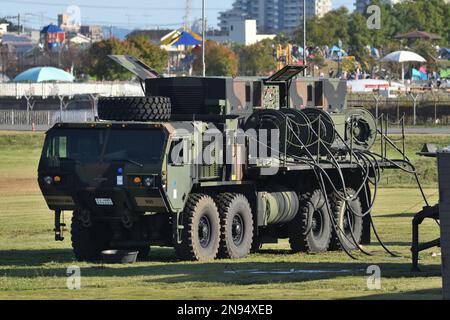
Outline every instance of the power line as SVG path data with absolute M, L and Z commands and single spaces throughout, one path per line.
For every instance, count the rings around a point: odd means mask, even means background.
M 110 6 L 88 5 L 80 4 L 79 7 L 82 8 L 98 9 L 105 10 L 128 10 L 130 9 L 144 11 L 180 11 L 180 7 L 163 7 L 149 6 L 145 7 L 137 6 Z M 6 2 L 10 3 L 19 4 L 17 3 L 23 4 L 45 6 L 62 7 L 66 7 L 72 4 L 68 3 L 55 3 L 40 1 L 16 0 L 2 0 L 2 2 Z M 221 8 L 215 7 L 217 8 L 209 8 L 205 10 L 212 11 L 216 11 L 225 10 L 228 8 Z M 201 10 L 201 8 L 197 7 L 192 7 L 191 10 Z

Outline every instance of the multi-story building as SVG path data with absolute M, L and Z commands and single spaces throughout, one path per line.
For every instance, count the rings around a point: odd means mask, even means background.
M 60 28 L 66 32 L 72 33 L 76 33 L 79 32 L 80 26 L 81 25 L 76 24 L 75 25 L 68 14 L 59 14 L 58 17 L 58 24 L 59 28 Z
M 100 26 L 92 25 L 82 25 L 80 28 L 80 32 L 82 35 L 87 37 L 91 39 L 92 42 L 97 42 L 103 40 L 104 37 L 102 28 Z
M 263 33 L 274 33 L 281 32 L 290 33 L 303 23 L 303 0 L 236 0 L 233 4 L 233 8 L 220 14 L 219 19 L 219 25 L 224 32 L 230 29 L 230 21 L 236 21 L 236 19 L 249 19 L 256 20 L 257 24 L 258 32 Z M 322 16 L 332 9 L 332 5 L 331 0 L 306 0 L 306 13 L 307 17 Z

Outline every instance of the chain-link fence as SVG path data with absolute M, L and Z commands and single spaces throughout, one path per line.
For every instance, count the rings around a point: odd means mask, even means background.
M 347 101 L 348 107 L 355 107 L 366 108 L 375 115 L 383 114 L 388 115 L 390 119 L 398 121 L 404 117 L 407 125 L 450 125 L 450 94 L 446 93 L 436 93 L 432 92 L 416 93 L 412 93 L 389 97 L 377 94 L 349 94 Z

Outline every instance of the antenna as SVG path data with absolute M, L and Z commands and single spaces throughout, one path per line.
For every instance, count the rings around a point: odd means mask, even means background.
M 191 26 L 191 16 L 192 4 L 192 0 L 185 0 L 185 8 L 184 25 L 184 29 L 189 30 Z

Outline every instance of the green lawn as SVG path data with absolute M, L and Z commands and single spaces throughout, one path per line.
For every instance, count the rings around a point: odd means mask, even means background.
M 422 273 L 411 273 L 410 258 L 411 224 L 412 214 L 420 210 L 423 205 L 418 191 L 410 188 L 381 189 L 375 210 L 375 221 L 382 238 L 390 248 L 399 254 L 402 258 L 390 258 L 377 243 L 365 249 L 373 253 L 371 257 L 356 252 L 357 260 L 352 260 L 343 253 L 334 253 L 315 255 L 289 254 L 287 242 L 264 246 L 262 252 L 239 261 L 221 260 L 211 263 L 195 263 L 177 262 L 172 249 L 153 248 L 150 261 L 124 266 L 105 266 L 74 262 L 70 247 L 70 234 L 66 233 L 66 241 L 59 243 L 53 241 L 53 217 L 39 193 L 35 180 L 37 161 L 43 134 L 20 134 L 0 133 L 0 299 L 203 299 L 345 299 L 349 298 L 380 299 L 441 299 L 440 257 L 434 255 L 440 249 L 433 249 L 421 255 Z M 374 291 L 367 289 L 366 267 L 373 264 L 381 266 L 383 289 Z M 80 265 L 82 276 L 81 290 L 71 291 L 66 288 L 66 268 L 72 265 Z M 424 240 L 431 240 L 439 236 L 439 231 L 435 223 L 427 221 L 422 228 Z M 426 190 L 431 202 L 437 202 L 437 191 L 431 182 Z

